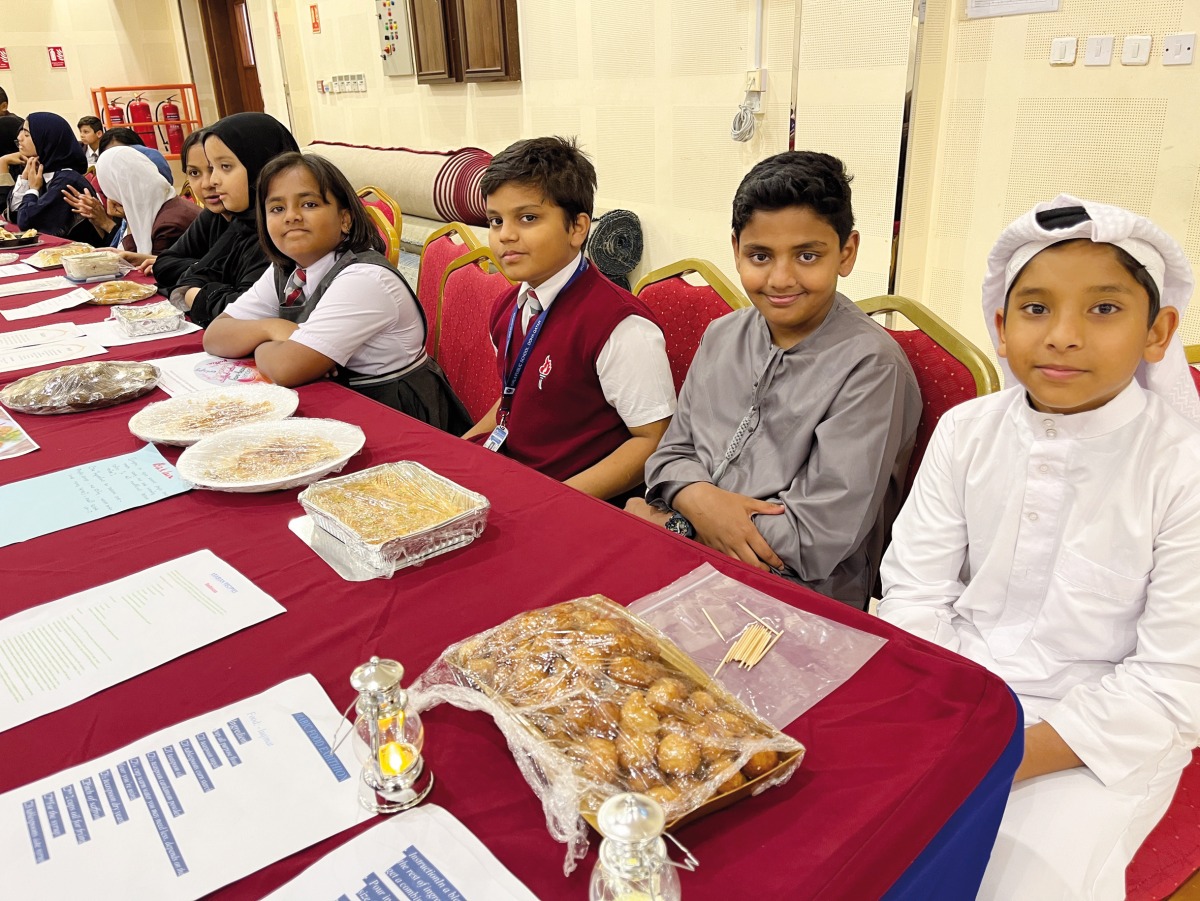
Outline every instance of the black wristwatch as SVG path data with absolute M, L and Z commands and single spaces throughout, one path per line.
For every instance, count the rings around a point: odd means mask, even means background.
M 678 512 L 672 511 L 670 518 L 666 521 L 664 525 L 666 529 L 689 538 L 693 538 L 695 534 L 695 530 L 690 522 Z

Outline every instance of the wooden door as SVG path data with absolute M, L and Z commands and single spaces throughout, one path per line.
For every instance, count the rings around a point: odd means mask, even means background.
M 454 0 L 459 6 L 458 29 L 461 51 L 463 80 L 468 81 L 514 81 L 520 79 L 520 61 L 517 26 L 517 0 Z
M 460 81 L 456 0 L 409 0 L 414 48 L 414 65 L 418 83 L 443 83 Z
M 264 112 L 264 105 L 256 65 L 256 58 L 249 20 L 249 14 L 245 0 L 202 0 L 199 5 L 204 28 L 206 44 L 219 115 L 224 116 L 237 112 L 249 111 Z

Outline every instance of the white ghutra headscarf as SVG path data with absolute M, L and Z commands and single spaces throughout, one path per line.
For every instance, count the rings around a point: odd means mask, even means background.
M 1082 200 L 1065 194 L 1037 206 L 1010 224 L 1001 234 L 990 254 L 982 290 L 983 312 L 994 346 L 999 346 L 994 314 L 1003 307 L 1007 293 L 1022 268 L 1041 250 L 1064 241 L 1080 239 L 1120 246 L 1144 267 L 1160 291 L 1160 307 L 1175 307 L 1182 322 L 1195 285 L 1190 264 L 1178 242 L 1149 220 L 1119 207 Z M 1177 330 L 1162 361 L 1156 364 L 1140 363 L 1135 378 L 1147 390 L 1160 396 L 1174 409 L 1195 424 L 1200 426 L 1200 398 L 1189 371 L 1183 347 Z M 1039 216 L 1049 211 L 1081 208 L 1087 215 L 1063 216 L 1069 224 L 1056 228 L 1052 214 Z M 1012 374 L 1004 359 L 1000 360 L 1006 386 L 1012 384 Z
M 100 187 L 104 194 L 121 204 L 138 253 L 152 254 L 154 221 L 163 205 L 176 195 L 173 186 L 167 182 L 151 160 L 130 146 L 112 146 L 99 156 L 96 166 L 96 172 Z

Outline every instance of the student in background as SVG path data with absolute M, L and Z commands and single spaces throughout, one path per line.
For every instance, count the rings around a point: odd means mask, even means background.
M 63 195 L 64 189 L 86 190 L 89 186 L 83 174 L 87 167 L 82 149 L 67 121 L 54 113 L 38 112 L 29 115 L 19 132 L 18 138 L 20 149 L 26 160 L 21 176 L 14 186 L 9 203 L 10 217 L 20 230 L 34 228 L 44 234 L 80 240 L 95 240 L 97 236 L 91 225 L 78 217 Z
M 593 496 L 606 499 L 622 496 L 642 484 L 645 461 L 659 441 L 675 408 L 675 394 L 662 332 L 649 309 L 627 291 L 608 281 L 582 254 L 591 223 L 596 177 L 592 164 L 571 140 L 546 137 L 518 142 L 494 157 L 482 180 L 489 223 L 489 243 L 508 277 L 520 283 L 501 297 L 490 315 L 490 329 L 505 394 L 465 436 Z
M 742 181 L 734 197 L 732 245 L 738 273 L 753 306 L 717 319 L 707 329 L 681 392 L 677 413 L 647 467 L 647 501 L 632 499 L 626 509 L 759 568 L 769 569 L 851 606 L 864 609 L 872 593 L 890 524 L 898 511 L 921 410 L 920 392 L 904 353 L 890 336 L 837 290 L 838 278 L 851 274 L 858 249 L 848 176 L 841 161 L 827 154 L 792 151 L 759 162 Z
M 104 130 L 102 121 L 97 116 L 84 116 L 77 122 L 79 141 L 83 146 L 89 167 L 95 166 L 100 154 L 100 143 Z
M 190 269 L 196 265 L 213 247 L 227 228 L 231 215 L 227 213 L 210 181 L 212 170 L 203 147 L 204 130 L 197 130 L 188 135 L 180 151 L 184 173 L 195 197 L 203 203 L 200 215 L 174 244 L 157 256 L 153 263 L 143 267 L 143 271 L 154 276 L 162 294 L 169 296 Z
M 983 899 L 1124 899 L 1126 865 L 1167 808 L 1200 737 L 1200 473 L 1200 405 L 1176 330 L 1193 290 L 1191 264 L 1177 243 L 1146 219 L 1115 207 L 1059 196 L 1010 224 L 990 253 L 982 305 L 1006 373 L 1007 390 L 967 402 L 945 413 L 937 426 L 884 561 L 881 618 L 981 664 L 1005 680 L 1018 697 L 1025 715 L 1024 751 L 979 895 Z
M 94 193 L 88 191 L 80 192 L 72 188 L 65 189 L 64 195 L 76 213 L 91 222 L 99 237 L 94 243 L 116 247 L 125 234 L 124 225 L 111 213 L 108 199 L 101 187 L 93 166 L 85 175 Z M 160 176 L 173 188 L 174 176 L 166 159 L 158 149 L 145 147 L 140 136 L 133 129 L 117 128 L 103 133 L 99 140 L 99 153 L 102 154 L 112 147 L 122 146 L 131 148 L 145 156 L 155 167 Z
M 255 219 L 255 184 L 262 169 L 272 158 L 282 153 L 299 149 L 291 133 L 273 117 L 263 113 L 246 112 L 228 116 L 206 129 L 203 140 L 204 151 L 212 170 L 208 183 L 231 218 L 227 227 L 202 259 L 186 272 L 170 293 L 171 302 L 186 311 L 195 323 L 206 326 L 230 304 L 251 288 L 270 264 L 259 242 Z
M 258 227 L 260 240 L 273 264 L 252 287 L 215 319 L 205 332 L 204 347 L 209 353 L 236 358 L 253 354 L 259 370 L 277 384 L 294 387 L 327 376 L 391 407 L 456 435 L 471 425 L 469 418 L 438 366 L 424 351 L 427 326 L 422 308 L 400 272 L 383 256 L 384 244 L 346 178 L 333 164 L 320 157 L 296 152 L 279 155 L 265 165 L 258 183 Z
M 96 172 L 101 186 L 107 196 L 110 212 L 123 218 L 122 236 L 117 246 L 123 259 L 136 266 L 152 262 L 156 255 L 173 245 L 200 214 L 200 210 L 195 204 L 176 195 L 172 186 L 165 182 L 148 159 L 131 147 L 116 146 L 108 149 L 98 162 Z
M 8 110 L 9 98 L 4 89 L 0 86 L 0 212 L 7 208 L 7 201 L 14 182 L 24 167 L 24 159 L 20 153 L 17 141 L 18 133 L 24 119 Z

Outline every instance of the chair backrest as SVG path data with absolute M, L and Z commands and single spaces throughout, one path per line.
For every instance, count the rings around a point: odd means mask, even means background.
M 1175 795 L 1165 814 L 1134 856 L 1126 871 L 1126 896 L 1129 901 L 1155 901 L 1169 897 L 1187 897 L 1190 893 L 1182 892 L 1177 896 L 1172 894 L 1192 877 L 1200 865 L 1200 749 L 1193 752 L 1192 763 L 1184 769 Z
M 178 196 L 202 207 L 203 205 L 202 201 L 198 198 L 196 196 L 190 182 L 185 181 L 184 185 L 179 191 Z
M 456 222 L 447 224 L 430 234 L 423 247 L 418 273 L 417 296 L 428 320 L 428 332 L 426 344 L 427 353 L 436 356 L 440 326 L 438 306 L 442 280 L 449 265 L 457 259 L 479 248 L 478 242 L 468 226 Z
M 719 270 L 706 261 L 688 258 L 650 272 L 637 283 L 634 292 L 654 313 L 663 329 L 668 357 L 676 392 L 681 389 L 704 332 L 712 321 L 732 311 L 750 305 L 748 301 Z M 693 285 L 683 277 L 694 273 L 704 279 L 705 284 Z
M 1200 392 L 1200 369 L 1197 368 L 1200 363 L 1200 345 L 1191 345 L 1185 347 L 1186 356 L 1192 378 L 1198 392 Z
M 400 244 L 399 234 L 377 208 L 368 204 L 364 200 L 364 209 L 385 242 L 385 255 L 394 267 L 399 264 Z
M 441 325 L 435 358 L 443 369 L 453 389 L 477 422 L 500 397 L 501 385 L 488 327 L 490 315 L 496 300 L 513 285 L 502 273 L 490 250 L 479 248 L 453 261 L 444 274 L 440 290 L 439 317 Z
M 900 296 L 884 295 L 859 302 L 858 306 L 870 316 L 897 312 L 917 328 L 910 330 L 885 329 L 904 351 L 914 372 L 922 398 L 923 407 L 906 481 L 906 489 L 911 486 L 932 433 L 942 415 L 948 410 L 966 400 L 999 390 L 999 377 L 990 360 L 947 323 L 919 302 Z
M 402 211 L 394 199 L 380 188 L 373 185 L 366 185 L 358 190 L 357 194 L 364 204 L 378 210 L 398 234 L 402 234 L 403 220 Z

